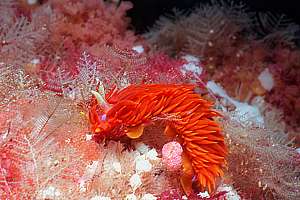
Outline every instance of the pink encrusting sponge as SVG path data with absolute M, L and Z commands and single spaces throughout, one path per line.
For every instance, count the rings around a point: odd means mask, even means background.
M 162 160 L 164 164 L 168 170 L 173 171 L 177 170 L 181 167 L 182 161 L 182 154 L 183 150 L 181 146 L 178 142 L 173 141 L 165 144 L 162 149 Z

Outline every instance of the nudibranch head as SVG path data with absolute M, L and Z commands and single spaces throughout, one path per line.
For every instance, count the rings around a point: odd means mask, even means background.
M 123 135 L 121 130 L 121 123 L 119 123 L 119 121 L 114 119 L 113 117 L 109 117 L 109 112 L 111 111 L 112 105 L 107 102 L 104 96 L 104 91 L 99 90 L 99 92 L 93 91 L 92 90 L 93 97 L 90 103 L 89 116 L 88 116 L 91 128 L 91 130 L 97 140 L 100 140 L 112 138 L 117 138 Z
M 91 130 L 95 137 L 99 140 L 106 139 L 104 138 L 109 138 L 113 135 L 110 134 L 113 132 L 115 133 L 116 132 L 115 130 L 114 123 L 108 120 L 106 116 L 106 113 L 98 114 L 100 115 L 96 114 L 99 112 L 91 111 L 89 113 L 89 119 L 91 127 Z
M 108 122 L 107 115 L 104 109 L 102 104 L 99 104 L 99 101 L 96 95 L 95 94 L 99 95 L 99 93 L 95 92 L 94 93 L 92 93 L 96 96 L 92 99 L 89 111 L 89 116 L 88 116 L 91 128 L 91 131 L 99 136 L 103 137 L 103 138 L 107 136 L 106 134 L 111 131 L 111 124 Z

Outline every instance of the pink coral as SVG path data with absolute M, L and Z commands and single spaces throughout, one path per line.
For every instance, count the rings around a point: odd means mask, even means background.
M 274 59 L 276 64 L 270 66 L 270 70 L 274 76 L 275 84 L 274 88 L 266 95 L 266 100 L 273 105 L 283 110 L 284 114 L 284 120 L 288 125 L 290 129 L 295 130 L 295 132 L 299 132 L 300 116 L 300 82 L 300 68 L 299 64 L 300 58 L 300 51 L 294 51 L 287 49 L 277 49 L 274 55 Z M 300 137 L 296 135 L 296 142 L 300 145 Z
M 176 83 L 184 81 L 185 79 L 180 70 L 182 65 L 187 63 L 185 61 L 181 59 L 174 59 L 165 54 L 161 53 L 160 53 L 150 56 L 150 57 L 148 61 L 147 73 L 150 81 L 152 82 L 163 83 Z
M 161 200 L 182 200 L 182 195 L 179 191 L 175 189 L 171 189 L 171 190 L 164 191 L 160 196 L 158 199 Z
M 107 44 L 117 44 L 123 47 L 128 47 L 132 46 L 136 39 L 133 32 L 129 30 L 127 30 L 130 19 L 126 17 L 126 11 L 130 9 L 133 5 L 129 2 L 122 2 L 118 7 L 114 4 L 109 3 L 102 1 L 89 0 L 85 1 L 77 0 L 69 0 L 65 1 L 51 0 L 50 3 L 53 9 L 53 14 L 55 14 L 61 19 L 50 25 L 50 29 L 52 33 L 52 40 L 60 45 L 63 40 L 68 39 L 72 41 L 74 45 L 82 50 L 88 49 L 90 51 L 95 52 L 98 47 Z
M 164 145 L 162 149 L 162 156 L 163 162 L 167 168 L 168 170 L 173 171 L 177 170 L 180 168 L 182 161 L 182 154 L 183 150 L 181 146 L 178 142 L 172 141 L 174 142 L 170 142 Z

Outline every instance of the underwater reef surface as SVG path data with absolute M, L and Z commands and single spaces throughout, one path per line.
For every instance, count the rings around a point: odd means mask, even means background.
M 1 0 L 0 8 L 0 199 L 78 199 L 101 200 L 117 199 L 138 200 L 169 200 L 198 199 L 202 200 L 273 199 L 300 199 L 300 75 L 299 26 L 285 15 L 271 12 L 250 12 L 246 5 L 213 0 L 202 3 L 187 12 L 175 10 L 173 14 L 162 16 L 149 31 L 140 35 L 132 29 L 127 13 L 136 4 L 126 1 L 80 0 L 49 0 L 45 1 L 23 0 Z

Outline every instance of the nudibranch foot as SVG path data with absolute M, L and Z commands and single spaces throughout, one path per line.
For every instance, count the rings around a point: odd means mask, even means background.
M 127 127 L 125 130 L 126 135 L 130 138 L 132 139 L 136 139 L 140 137 L 143 134 L 144 130 L 144 125 L 142 124 L 137 126 L 131 127 Z

